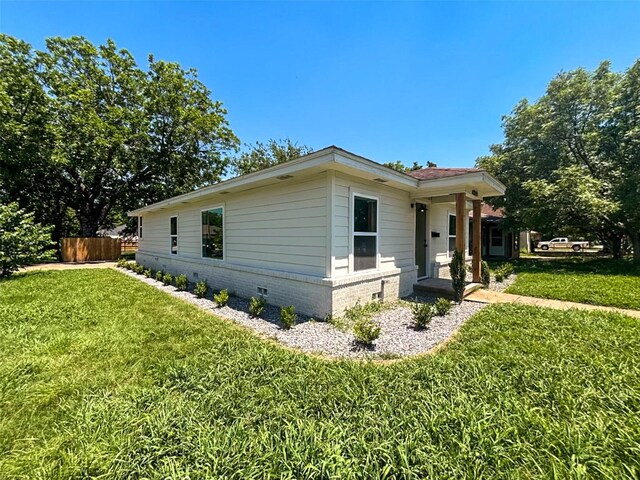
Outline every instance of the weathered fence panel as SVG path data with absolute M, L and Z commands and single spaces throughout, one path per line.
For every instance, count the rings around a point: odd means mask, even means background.
M 63 262 L 81 262 L 105 260 L 116 260 L 120 257 L 121 253 L 120 239 L 116 238 L 104 237 L 86 238 L 79 237 L 75 238 L 62 238 L 61 249 Z
M 122 253 L 126 253 L 137 252 L 138 248 L 138 241 L 134 240 L 133 241 L 127 240 L 123 240 L 121 243 L 121 251 Z

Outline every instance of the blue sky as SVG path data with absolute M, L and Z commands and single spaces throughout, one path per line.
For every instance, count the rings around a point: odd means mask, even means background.
M 213 97 L 224 102 L 232 129 L 244 143 L 287 137 L 316 149 L 333 144 L 380 162 L 400 160 L 407 164 L 432 160 L 440 166 L 472 166 L 477 156 L 488 153 L 488 145 L 502 140 L 501 115 L 508 114 L 519 99 L 539 97 L 554 74 L 581 66 L 592 69 L 602 60 L 609 59 L 617 70 L 627 69 L 640 55 L 640 2 L 446 3 L 371 3 L 349 2 L 252 3 L 115 1 L 111 2 L 14 1 L 0 0 L 0 31 L 21 38 L 41 49 L 47 36 L 83 35 L 98 44 L 109 38 L 133 53 L 143 67 L 148 54 L 198 69 L 202 81 L 213 91 Z

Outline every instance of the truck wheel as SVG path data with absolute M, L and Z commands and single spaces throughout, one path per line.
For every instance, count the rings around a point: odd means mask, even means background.
M 543 245 L 542 244 L 541 249 L 545 251 L 548 250 L 549 250 L 549 246 L 547 245 Z
M 573 251 L 578 252 L 581 250 L 581 246 L 579 245 L 573 245 L 572 247 Z

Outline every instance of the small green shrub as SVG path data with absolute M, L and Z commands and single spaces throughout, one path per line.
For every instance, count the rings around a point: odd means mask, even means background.
M 139 264 L 134 264 L 134 265 L 133 269 L 136 274 L 143 274 L 145 269 L 145 268 L 143 265 Z
M 371 346 L 375 340 L 379 338 L 381 330 L 380 326 L 371 319 L 366 317 L 363 317 L 356 322 L 353 327 L 353 333 L 356 339 L 356 341 L 366 346 Z
M 128 262 L 126 259 L 120 258 L 117 262 L 117 266 L 121 268 L 126 268 L 126 266 Z
M 213 299 L 219 308 L 224 307 L 228 302 L 229 298 L 229 294 L 227 289 L 223 289 L 218 293 L 213 295 Z
M 194 288 L 194 294 L 199 298 L 203 298 L 207 295 L 209 288 L 207 283 L 206 280 L 201 280 L 196 283 L 196 284 Z
M 143 273 L 146 278 L 151 278 L 152 274 L 152 272 L 151 268 L 148 268 L 144 269 Z
M 495 280 L 495 281 L 499 283 L 504 281 L 504 277 L 502 273 L 498 272 L 496 272 L 494 276 Z
M 415 303 L 410 307 L 412 308 L 414 323 L 416 329 L 421 330 L 427 327 L 431 321 L 434 315 L 434 305 L 427 303 Z
M 495 270 L 494 275 L 497 282 L 501 282 L 510 277 L 514 270 L 513 265 L 510 263 L 503 264 Z
M 443 298 L 438 298 L 434 305 L 435 314 L 439 316 L 445 316 L 451 309 L 453 305 L 451 301 L 447 299 Z
M 291 305 L 292 306 L 282 307 L 280 313 L 280 320 L 283 325 L 284 329 L 289 329 L 295 324 L 296 320 L 295 307 Z
M 188 285 L 189 283 L 186 275 L 182 274 L 175 277 L 175 285 L 178 291 L 185 291 L 188 289 Z
M 481 282 L 484 286 L 488 286 L 490 283 L 490 269 L 488 264 L 486 261 L 482 261 L 481 264 Z
M 450 265 L 450 271 L 454 293 L 454 300 L 459 303 L 461 303 L 464 296 L 466 273 L 466 265 L 464 259 L 463 253 L 458 250 L 455 250 Z
M 155 275 L 155 279 L 158 281 L 163 281 L 164 273 L 162 270 L 158 270 Z
M 257 298 L 255 297 L 251 297 L 249 305 L 249 312 L 252 317 L 260 317 L 263 312 L 266 305 L 266 300 L 262 297 Z
M 169 273 L 165 273 L 162 278 L 163 284 L 166 286 L 171 285 L 173 278 L 171 274 Z

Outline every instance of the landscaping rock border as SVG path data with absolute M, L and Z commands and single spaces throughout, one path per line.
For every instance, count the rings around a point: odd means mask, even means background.
M 352 333 L 338 328 L 331 323 L 315 320 L 298 313 L 296 326 L 286 331 L 279 322 L 280 308 L 268 304 L 260 318 L 252 318 L 248 312 L 249 299 L 230 297 L 227 305 L 219 309 L 211 299 L 197 297 L 188 291 L 178 291 L 174 286 L 166 286 L 152 278 L 148 278 L 122 268 L 116 268 L 121 272 L 169 294 L 193 304 L 215 315 L 235 322 L 249 328 L 264 337 L 273 339 L 287 346 L 309 353 L 336 358 L 369 359 L 385 359 L 405 357 L 425 353 L 448 339 L 469 318 L 484 307 L 484 304 L 466 301 L 453 307 L 448 314 L 442 317 L 434 316 L 430 325 L 425 330 L 416 330 L 413 326 L 413 316 L 408 302 L 417 301 L 423 302 L 436 300 L 428 297 L 410 298 L 382 310 L 371 318 L 381 326 L 381 336 L 374 342 L 371 348 L 363 348 L 357 345 Z

